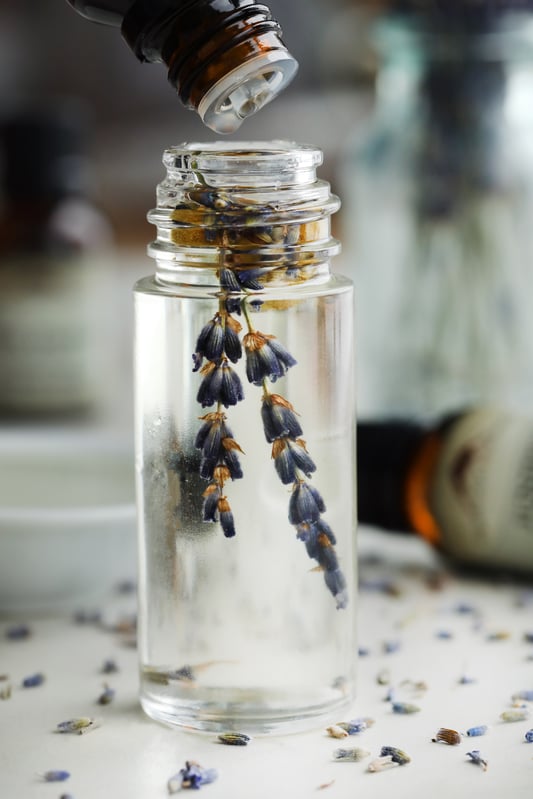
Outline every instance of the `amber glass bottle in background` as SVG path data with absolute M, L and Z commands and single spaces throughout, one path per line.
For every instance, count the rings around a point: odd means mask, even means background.
M 358 510 L 360 523 L 391 531 L 416 533 L 460 564 L 533 574 L 533 419 L 503 410 L 488 407 L 468 410 L 455 414 L 438 424 L 425 426 L 399 419 L 358 423 Z
M 286 49 L 281 37 L 281 29 L 266 6 L 251 0 L 67 0 L 80 14 L 91 20 L 120 27 L 124 38 L 138 59 L 143 62 L 163 62 L 168 68 L 168 79 L 176 89 L 182 103 L 188 108 L 197 111 L 205 124 L 219 133 L 234 132 L 246 117 L 257 111 L 277 95 L 293 77 L 298 64 Z
M 102 368 L 102 322 L 99 297 L 102 283 L 102 254 L 109 246 L 111 235 L 108 222 L 88 199 L 88 166 L 85 151 L 85 116 L 69 105 L 58 109 L 24 111 L 4 121 L 0 129 L 1 176 L 0 237 L 0 411 L 4 417 L 73 415 L 95 411 L 101 397 L 103 377 Z

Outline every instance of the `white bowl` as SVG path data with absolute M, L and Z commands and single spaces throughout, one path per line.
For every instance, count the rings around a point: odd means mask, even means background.
M 29 430 L 0 432 L 0 613 L 7 614 L 71 610 L 82 602 L 96 599 L 120 580 L 134 578 L 136 569 L 134 478 L 134 462 L 132 448 L 128 442 L 91 430 Z

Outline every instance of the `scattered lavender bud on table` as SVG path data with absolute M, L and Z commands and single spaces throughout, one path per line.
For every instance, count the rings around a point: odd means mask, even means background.
M 528 743 L 533 743 L 533 729 L 529 729 L 531 730 L 526 731 L 525 736 L 525 741 Z
M 487 725 L 480 725 L 471 727 L 465 732 L 468 737 L 477 737 L 485 735 L 487 733 L 488 729 Z
M 394 762 L 391 755 L 387 755 L 385 756 L 381 756 L 372 761 L 368 766 L 367 771 L 374 773 L 380 772 L 388 769 L 392 767 L 396 767 L 399 765 Z
M 218 736 L 218 741 L 223 744 L 233 746 L 246 746 L 251 742 L 251 737 L 243 733 L 227 732 L 229 733 L 223 733 Z
M 43 780 L 47 782 L 62 782 L 67 780 L 70 776 L 70 772 L 63 770 L 50 770 L 43 773 L 42 776 Z
M 342 727 L 338 725 L 332 725 L 328 727 L 327 726 L 326 731 L 330 737 L 340 739 L 348 737 L 349 733 Z
M 411 762 L 411 757 L 402 750 L 395 747 L 389 746 L 382 746 L 380 754 L 381 757 L 390 756 L 393 762 L 401 766 L 405 765 Z
M 476 679 L 467 675 L 462 675 L 458 680 L 458 684 L 466 685 L 474 684 L 478 681 Z
M 333 751 L 333 760 L 341 762 L 359 762 L 369 756 L 370 752 L 364 749 L 355 747 L 356 748 L 339 748 Z
M 12 688 L 10 684 L 5 685 L 1 690 L 0 688 L 0 700 L 7 700 L 11 698 L 12 692 Z
M 63 734 L 83 734 L 91 729 L 95 726 L 95 719 L 88 717 L 78 717 L 61 722 L 57 724 L 56 731 Z
M 383 652 L 386 654 L 391 654 L 395 653 L 399 651 L 401 647 L 401 642 L 397 640 L 390 640 L 383 642 Z
M 104 689 L 98 698 L 97 703 L 100 705 L 106 705 L 111 704 L 115 696 L 115 689 L 112 688 L 104 684 Z
M 13 641 L 18 641 L 25 640 L 31 636 L 31 630 L 29 626 L 25 624 L 19 624 L 8 627 L 5 634 L 7 639 Z
M 502 641 L 506 640 L 510 638 L 510 632 L 505 630 L 500 630 L 502 631 L 497 631 L 490 633 L 486 636 L 486 641 Z
M 35 673 L 23 679 L 22 683 L 22 687 L 27 688 L 36 687 L 40 686 L 44 683 L 45 679 L 44 675 L 41 673 Z
M 350 721 L 346 722 L 338 722 L 335 726 L 340 728 L 344 730 L 348 735 L 353 735 L 358 734 L 368 728 L 368 724 L 366 719 L 354 719 Z
M 529 719 L 529 712 L 527 708 L 519 709 L 505 711 L 500 714 L 500 718 L 502 722 L 509 723 L 523 721 Z
M 488 765 L 487 761 L 482 758 L 479 750 L 474 750 L 465 754 L 470 758 L 470 762 L 481 767 L 486 772 Z
M 420 711 L 420 707 L 414 704 L 406 702 L 399 702 L 397 701 L 392 703 L 392 709 L 393 713 L 405 715 L 406 714 L 412 714 L 416 713 Z
M 517 701 L 521 700 L 522 701 L 533 702 L 533 690 L 526 690 L 520 691 L 512 695 L 512 701 Z
M 376 682 L 380 685 L 388 685 L 390 682 L 390 673 L 388 669 L 383 669 L 377 674 L 376 678 Z
M 193 761 L 186 761 L 185 766 L 176 774 L 168 780 L 167 787 L 169 794 L 173 794 L 185 789 L 199 789 L 204 785 L 214 782 L 218 776 L 216 769 L 204 769 L 197 763 Z
M 102 615 L 100 611 L 96 610 L 92 610 L 88 611 L 84 610 L 78 610 L 74 615 L 74 623 L 82 625 L 99 624 L 102 619 Z
M 441 742 L 445 743 L 449 745 L 457 745 L 461 743 L 461 735 L 456 731 L 452 729 L 446 728 L 441 727 L 437 732 L 434 738 L 432 738 L 432 742 Z
M 117 663 L 114 659 L 106 659 L 103 663 L 101 670 L 101 674 L 108 674 L 117 673 L 119 670 Z

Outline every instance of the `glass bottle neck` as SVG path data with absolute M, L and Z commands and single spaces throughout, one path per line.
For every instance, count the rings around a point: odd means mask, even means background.
M 157 260 L 157 278 L 164 283 L 190 282 L 206 284 L 213 280 L 213 273 L 220 279 L 221 270 L 236 290 L 260 290 L 264 288 L 320 280 L 329 277 L 329 258 L 340 250 L 338 242 L 330 236 L 330 217 L 339 207 L 338 198 L 331 194 L 329 184 L 317 178 L 316 169 L 322 160 L 322 153 L 315 148 L 286 142 L 221 142 L 209 144 L 188 144 L 167 150 L 163 160 L 168 172 L 157 192 L 157 206 L 147 217 L 157 228 L 157 239 L 149 248 L 149 254 Z

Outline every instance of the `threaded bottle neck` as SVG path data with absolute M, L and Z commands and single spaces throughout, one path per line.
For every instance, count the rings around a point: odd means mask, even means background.
M 339 243 L 331 237 L 330 217 L 339 207 L 338 198 L 331 194 L 329 184 L 317 178 L 316 170 L 322 159 L 322 153 L 313 147 L 280 141 L 268 142 L 237 142 L 182 145 L 165 151 L 163 160 L 168 173 L 157 190 L 157 208 L 149 213 L 148 220 L 157 226 L 157 239 L 149 248 L 149 254 L 157 260 L 157 276 L 164 283 L 191 282 L 209 283 L 221 268 L 232 271 L 236 276 L 253 273 L 253 277 L 244 288 L 261 288 L 320 280 L 329 277 L 329 258 L 339 251 Z

